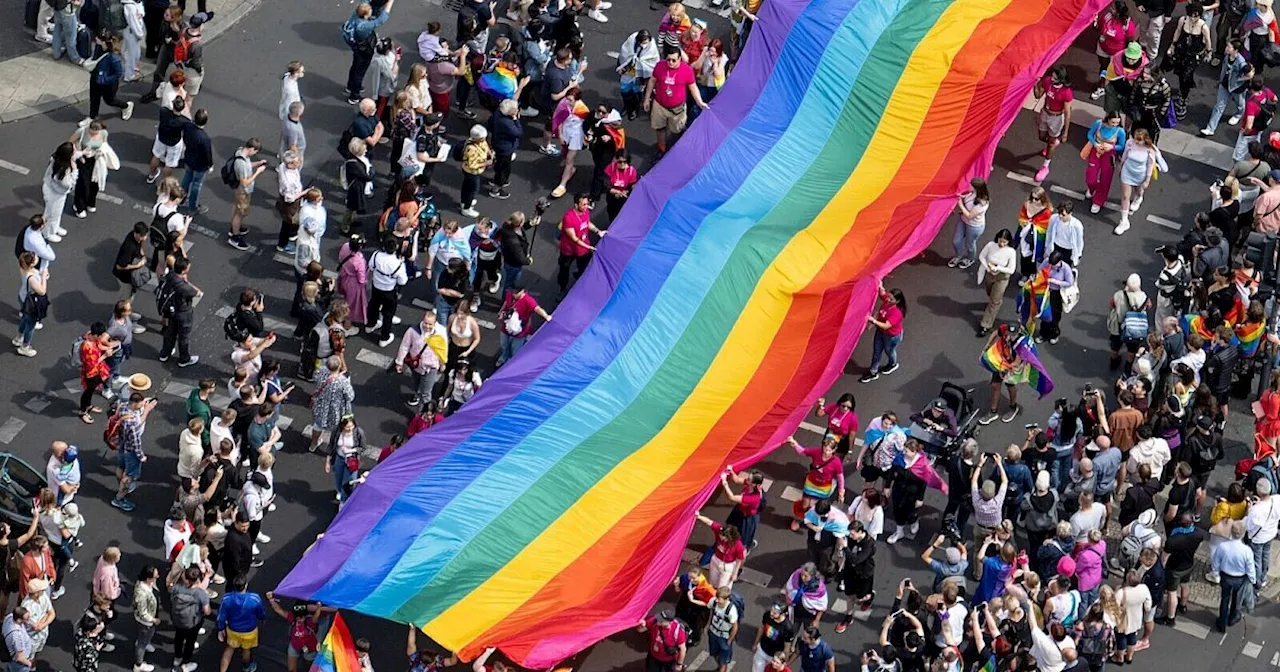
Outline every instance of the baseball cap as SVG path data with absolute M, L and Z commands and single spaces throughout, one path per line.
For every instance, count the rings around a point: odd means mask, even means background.
M 1270 179 L 1280 182 L 1280 169 L 1275 169 L 1277 170 L 1272 170 L 1269 174 Z
M 74 462 L 78 457 L 78 448 L 74 445 L 70 445 L 64 454 L 63 458 L 63 462 L 66 463 Z
M 191 27 L 198 27 L 213 19 L 214 12 L 198 12 L 190 18 L 189 23 Z
M 424 126 L 432 126 L 441 123 L 443 116 L 439 113 L 433 112 L 423 116 L 423 122 Z

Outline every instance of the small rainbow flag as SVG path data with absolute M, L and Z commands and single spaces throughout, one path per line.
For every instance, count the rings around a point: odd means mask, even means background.
M 1007 345 L 1003 338 L 995 338 L 991 344 L 985 349 L 980 358 L 980 364 L 994 374 L 1001 375 L 1009 372 L 1016 363 L 1016 357 L 1012 348 Z
M 1239 324 L 1234 328 L 1241 356 L 1246 357 L 1251 357 L 1256 354 L 1262 341 L 1262 337 L 1265 332 L 1265 322 Z
M 1023 336 L 1013 348 L 1018 357 L 1026 366 L 1026 381 L 1037 393 L 1039 398 L 1043 398 L 1054 390 L 1054 384 L 1037 355 L 1034 344 L 1029 337 Z
M 1237 293 L 1231 309 L 1223 316 L 1225 323 L 1229 326 L 1243 323 L 1246 318 L 1247 312 L 1247 308 L 1240 296 Z
M 1207 342 L 1212 340 L 1213 336 L 1204 319 L 1200 314 L 1185 314 L 1181 320 L 1181 325 L 1182 329 L 1186 335 L 1196 334 L 1202 337 Z
M 500 62 L 492 71 L 484 73 L 478 81 L 478 86 L 481 91 L 495 98 L 499 101 L 514 98 L 517 90 L 518 68 L 505 62 Z
M 1033 224 L 1035 238 L 1034 251 L 1034 259 L 1037 264 L 1044 262 L 1048 255 L 1047 246 L 1047 233 L 1052 213 L 1051 209 L 1047 208 L 1043 209 L 1034 216 L 1028 214 L 1026 203 L 1024 202 L 1019 212 L 1018 219 L 1020 225 L 1030 222 Z
M 1028 332 L 1032 331 L 1036 320 L 1053 319 L 1053 314 L 1048 297 L 1049 281 L 1049 265 L 1040 268 L 1034 277 L 1020 285 L 1017 301 L 1017 307 L 1021 322 Z
M 353 639 L 340 613 L 334 613 L 334 621 L 323 642 L 317 651 L 317 655 L 310 668 L 310 672 L 359 672 L 361 667 Z

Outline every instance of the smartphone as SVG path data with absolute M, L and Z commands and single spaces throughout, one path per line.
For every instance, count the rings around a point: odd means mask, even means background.
M 267 338 L 272 339 L 276 338 L 276 333 L 273 331 L 271 331 L 267 333 Z

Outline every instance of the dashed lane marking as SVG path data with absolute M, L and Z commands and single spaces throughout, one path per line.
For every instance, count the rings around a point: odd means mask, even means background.
M 187 384 L 175 381 L 170 381 L 163 389 L 163 393 L 184 399 L 187 399 L 194 387 Z
M 1250 658 L 1257 659 L 1262 649 L 1262 644 L 1265 644 L 1265 641 L 1259 645 L 1259 643 L 1247 642 L 1242 651 L 1242 654 Z
M 699 651 L 698 653 L 687 667 L 690 670 L 699 670 L 709 657 L 708 651 L 704 649 Z
M 373 366 L 377 368 L 386 370 L 391 368 L 396 360 L 393 357 L 365 348 L 356 355 L 356 360 Z
M 799 489 L 789 485 L 790 486 L 786 486 L 781 496 L 783 500 L 791 502 L 796 502 L 803 498 L 803 492 Z
M 25 404 L 23 407 L 32 412 L 37 414 L 41 413 L 51 405 L 52 401 L 50 398 L 44 395 L 36 395 Z
M 761 484 L 761 490 L 767 493 L 774 482 L 772 479 L 764 478 Z
M 768 588 L 772 580 L 773 576 L 747 567 L 743 567 L 739 573 L 739 580 L 754 585 L 764 588 Z
M 23 166 L 0 159 L 0 168 L 25 176 L 29 174 L 30 170 Z
M 834 602 L 831 606 L 829 611 L 834 614 L 843 614 L 848 612 L 848 604 L 846 600 L 841 598 L 834 601 Z
M 79 378 L 77 378 L 68 380 L 63 382 L 63 387 L 69 394 L 78 394 L 82 392 L 82 390 Z
M 1148 215 L 1147 220 L 1161 227 L 1175 231 L 1180 231 L 1182 227 L 1176 222 L 1157 215 Z
M 116 205 L 123 205 L 125 201 L 121 198 L 110 194 L 99 193 L 97 198 Z
M 1032 186 L 1039 186 L 1039 183 L 1036 182 L 1033 177 L 1024 175 L 1013 171 L 1009 171 L 1006 176 L 1008 179 Z
M 1280 667 L 1280 652 L 1275 653 L 1271 659 L 1270 664 L 1274 666 Z
M 293 422 L 293 418 L 285 415 L 281 415 L 278 420 L 276 425 L 282 432 L 286 430 L 291 426 Z
M 1210 631 L 1207 627 L 1190 621 L 1185 619 L 1179 619 L 1174 626 L 1174 629 L 1202 640 L 1207 638 Z
M 10 444 L 22 429 L 27 425 L 26 421 L 20 419 L 15 417 L 11 417 L 2 424 L 0 424 L 0 443 L 6 444 Z

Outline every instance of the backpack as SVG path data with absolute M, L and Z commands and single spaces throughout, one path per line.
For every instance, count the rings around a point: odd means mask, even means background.
M 1120 548 L 1120 556 L 1126 568 L 1136 567 L 1139 561 L 1140 554 L 1146 543 L 1152 539 L 1157 537 L 1158 533 L 1153 530 L 1149 530 L 1140 537 L 1130 534 L 1126 535 L 1121 541 Z
M 244 157 L 236 154 L 225 161 L 220 171 L 220 176 L 223 183 L 232 189 L 240 187 L 240 178 L 237 176 L 234 162 L 239 159 L 248 160 Z
M 16 258 L 20 258 L 23 252 L 26 251 L 25 246 L 25 236 L 30 227 L 26 226 L 21 229 L 15 239 L 15 245 L 14 249 Z
M 163 318 L 168 318 L 172 317 L 176 314 L 177 304 L 177 292 L 174 283 L 166 282 L 162 282 L 156 291 L 156 304 L 158 314 Z
M 341 33 L 344 43 L 350 48 L 354 50 L 364 49 L 371 50 L 373 46 L 377 41 L 376 31 L 372 32 L 369 37 L 362 41 L 358 39 L 357 32 L 358 18 L 354 13 L 341 25 Z
M 103 0 L 101 14 L 101 27 L 104 32 L 115 33 L 123 33 L 128 27 L 127 20 L 124 12 L 122 0 Z
M 191 589 L 174 589 L 171 595 L 171 605 L 170 612 L 173 623 L 176 627 L 186 629 L 196 628 L 201 622 L 201 602 Z
M 238 343 L 244 340 L 246 332 L 240 325 L 238 321 L 238 316 L 235 311 L 224 319 L 223 328 L 225 338 L 234 342 Z
M 85 338 L 83 334 L 76 338 L 70 351 L 69 358 L 73 366 L 79 366 L 82 348 L 85 342 Z
M 732 592 L 730 596 L 730 602 L 737 611 L 738 621 L 742 623 L 745 613 L 745 600 L 738 592 Z
M 150 224 L 148 234 L 148 241 L 152 246 L 152 260 L 151 267 L 152 271 L 158 270 L 159 260 L 165 252 L 168 235 L 168 222 L 174 215 L 178 214 L 176 210 L 164 216 L 158 215 L 158 204 L 153 210 L 153 218 Z
M 1082 634 L 1077 643 L 1078 653 L 1093 665 L 1100 663 L 1102 659 L 1108 652 L 1112 635 L 1111 629 L 1104 624 L 1099 623 L 1097 628 L 1085 627 Z
M 1277 102 L 1275 97 L 1268 88 L 1263 90 L 1261 99 L 1257 101 L 1260 107 L 1259 111 L 1254 117 L 1252 128 L 1256 133 L 1260 133 L 1266 130 L 1269 125 L 1274 118 L 1277 108 Z
M 180 66 L 186 62 L 191 55 L 192 50 L 195 44 L 200 41 L 201 36 L 191 36 L 184 30 L 173 46 L 173 63 Z
M 117 411 L 108 418 L 106 426 L 103 432 L 103 440 L 108 449 L 113 451 L 118 449 L 120 436 L 120 431 L 124 416 L 121 412 Z
M 1278 492 L 1277 488 L 1280 487 L 1280 478 L 1278 478 L 1275 470 L 1270 462 L 1266 460 L 1260 460 L 1251 467 L 1249 471 L 1249 475 L 1254 484 L 1262 478 L 1266 478 L 1271 484 L 1272 488 L 1272 492 Z M 1254 489 L 1250 486 L 1249 490 Z
M 1124 297 L 1127 309 L 1122 315 L 1120 328 L 1121 336 L 1125 342 L 1144 342 L 1149 332 L 1149 325 L 1147 313 L 1136 309 L 1131 304 L 1127 291 L 1120 290 Z

